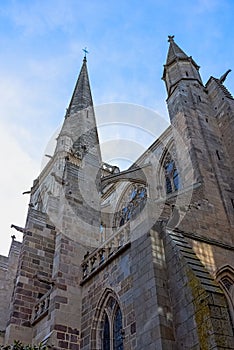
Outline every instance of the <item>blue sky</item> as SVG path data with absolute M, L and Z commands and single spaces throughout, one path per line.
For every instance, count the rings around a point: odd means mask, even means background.
M 165 86 L 161 78 L 168 47 L 167 36 L 174 34 L 176 43 L 201 66 L 201 74 L 205 83 L 211 75 L 219 77 L 229 68 L 234 70 L 233 58 L 234 54 L 233 26 L 234 18 L 234 0 L 196 0 L 192 1 L 152 0 L 139 1 L 127 0 L 112 1 L 96 0 L 85 1 L 73 0 L 1 0 L 0 15 L 0 78 L 1 108 L 0 121 L 1 145 L 0 149 L 2 162 L 1 181 L 1 233 L 0 254 L 7 254 L 11 236 L 14 232 L 19 240 L 22 236 L 9 228 L 12 223 L 23 227 L 27 209 L 28 197 L 22 196 L 23 191 L 29 190 L 41 167 L 41 159 L 48 141 L 62 121 L 67 107 L 81 66 L 83 55 L 82 48 L 87 46 L 89 51 L 88 64 L 94 102 L 98 105 L 105 103 L 122 102 L 140 105 L 155 111 L 163 118 L 167 119 Z M 231 72 L 225 84 L 234 93 L 234 80 Z

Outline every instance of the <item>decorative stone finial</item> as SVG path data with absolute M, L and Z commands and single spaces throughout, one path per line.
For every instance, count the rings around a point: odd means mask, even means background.
M 169 43 L 174 42 L 174 35 L 170 36 L 172 35 L 168 35 L 168 42 L 171 42 Z

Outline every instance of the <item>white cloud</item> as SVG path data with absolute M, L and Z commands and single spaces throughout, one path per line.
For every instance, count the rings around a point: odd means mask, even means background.
M 35 177 L 38 171 L 38 163 L 29 157 L 27 153 L 20 146 L 13 135 L 9 131 L 6 125 L 2 122 L 0 122 L 0 135 L 1 165 L 0 180 L 1 185 L 0 189 L 1 211 L 1 240 L 0 253 L 5 255 L 8 253 L 9 245 L 11 241 L 11 235 L 15 234 L 18 240 L 22 235 L 10 229 L 10 225 L 13 224 L 24 227 L 25 223 L 25 217 L 27 210 L 27 204 L 29 200 L 29 196 L 23 196 L 22 192 L 29 190 L 32 184 L 32 181 Z
M 0 194 L 1 220 L 1 237 L 0 254 L 7 255 L 12 234 L 16 235 L 19 240 L 23 235 L 9 228 L 11 224 L 24 227 L 29 199 L 29 195 L 22 195 L 23 192 L 30 190 L 34 179 L 37 177 L 41 168 L 41 159 L 42 153 L 51 133 L 52 124 L 50 117 L 56 116 L 56 109 L 55 105 L 60 105 L 59 97 L 57 97 L 57 104 L 53 99 L 52 94 L 48 92 L 50 88 L 47 86 L 44 75 L 39 79 L 40 73 L 42 69 L 40 65 L 32 64 L 27 71 L 7 71 L 7 73 L 1 68 L 0 72 L 1 78 L 0 83 L 1 105 L 0 126 L 0 150 L 1 164 L 0 181 L 1 185 Z M 49 71 L 50 64 L 46 67 Z M 44 72 L 46 75 L 46 68 Z

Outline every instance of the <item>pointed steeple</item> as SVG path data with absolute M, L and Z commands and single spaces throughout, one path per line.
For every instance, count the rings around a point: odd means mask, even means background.
M 66 117 L 68 117 L 71 115 L 88 107 L 93 106 L 93 104 L 90 86 L 87 67 L 87 62 L 86 55 L 83 60 L 83 62 L 79 76 L 72 96 L 69 106 L 67 110 Z
M 179 59 L 187 59 L 189 58 L 185 53 L 174 41 L 174 35 L 172 36 L 168 36 L 168 41 L 170 44 L 167 57 L 166 64 L 167 65 L 173 62 L 174 60 Z
M 75 154 L 80 160 L 87 154 L 94 154 L 98 163 L 100 159 L 100 151 L 95 114 L 92 97 L 87 67 L 87 62 L 86 55 L 87 51 L 85 48 L 85 55 L 83 59 L 83 63 L 72 95 L 70 103 L 67 109 L 64 122 L 59 135 L 57 139 L 57 143 L 55 152 L 66 152 Z
M 165 81 L 169 97 L 181 80 L 195 80 L 202 85 L 202 81 L 199 72 L 199 67 L 196 63 L 191 56 L 187 56 L 187 55 L 174 41 L 174 36 L 168 36 L 169 47 L 166 62 L 164 66 L 164 70 L 162 79 Z
M 84 58 L 80 73 L 60 132 L 58 136 L 54 159 L 56 160 L 56 169 L 55 173 L 62 186 L 59 196 L 60 205 L 57 219 L 58 223 L 66 233 L 73 239 L 89 246 L 95 246 L 100 229 L 100 193 L 99 189 L 100 185 L 101 167 L 102 162 L 94 108 L 92 99 L 87 67 L 87 61 L 85 56 Z

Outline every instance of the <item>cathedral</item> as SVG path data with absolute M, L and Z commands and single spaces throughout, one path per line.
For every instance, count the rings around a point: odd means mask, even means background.
M 13 238 L 8 257 L 0 256 L 0 344 L 12 344 L 15 339 L 25 344 L 43 344 L 53 349 L 86 350 L 223 350 L 234 349 L 234 121 L 234 99 L 224 84 L 228 71 L 218 78 L 211 76 L 205 85 L 202 81 L 197 63 L 176 44 L 173 36 L 169 36 L 169 46 L 162 78 L 166 87 L 170 125 L 136 161 L 126 170 L 122 171 L 116 166 L 105 163 L 102 159 L 87 66 L 87 60 L 85 56 L 57 141 L 55 151 L 31 187 L 28 211 L 25 227 L 11 226 L 24 234 L 22 244 Z

